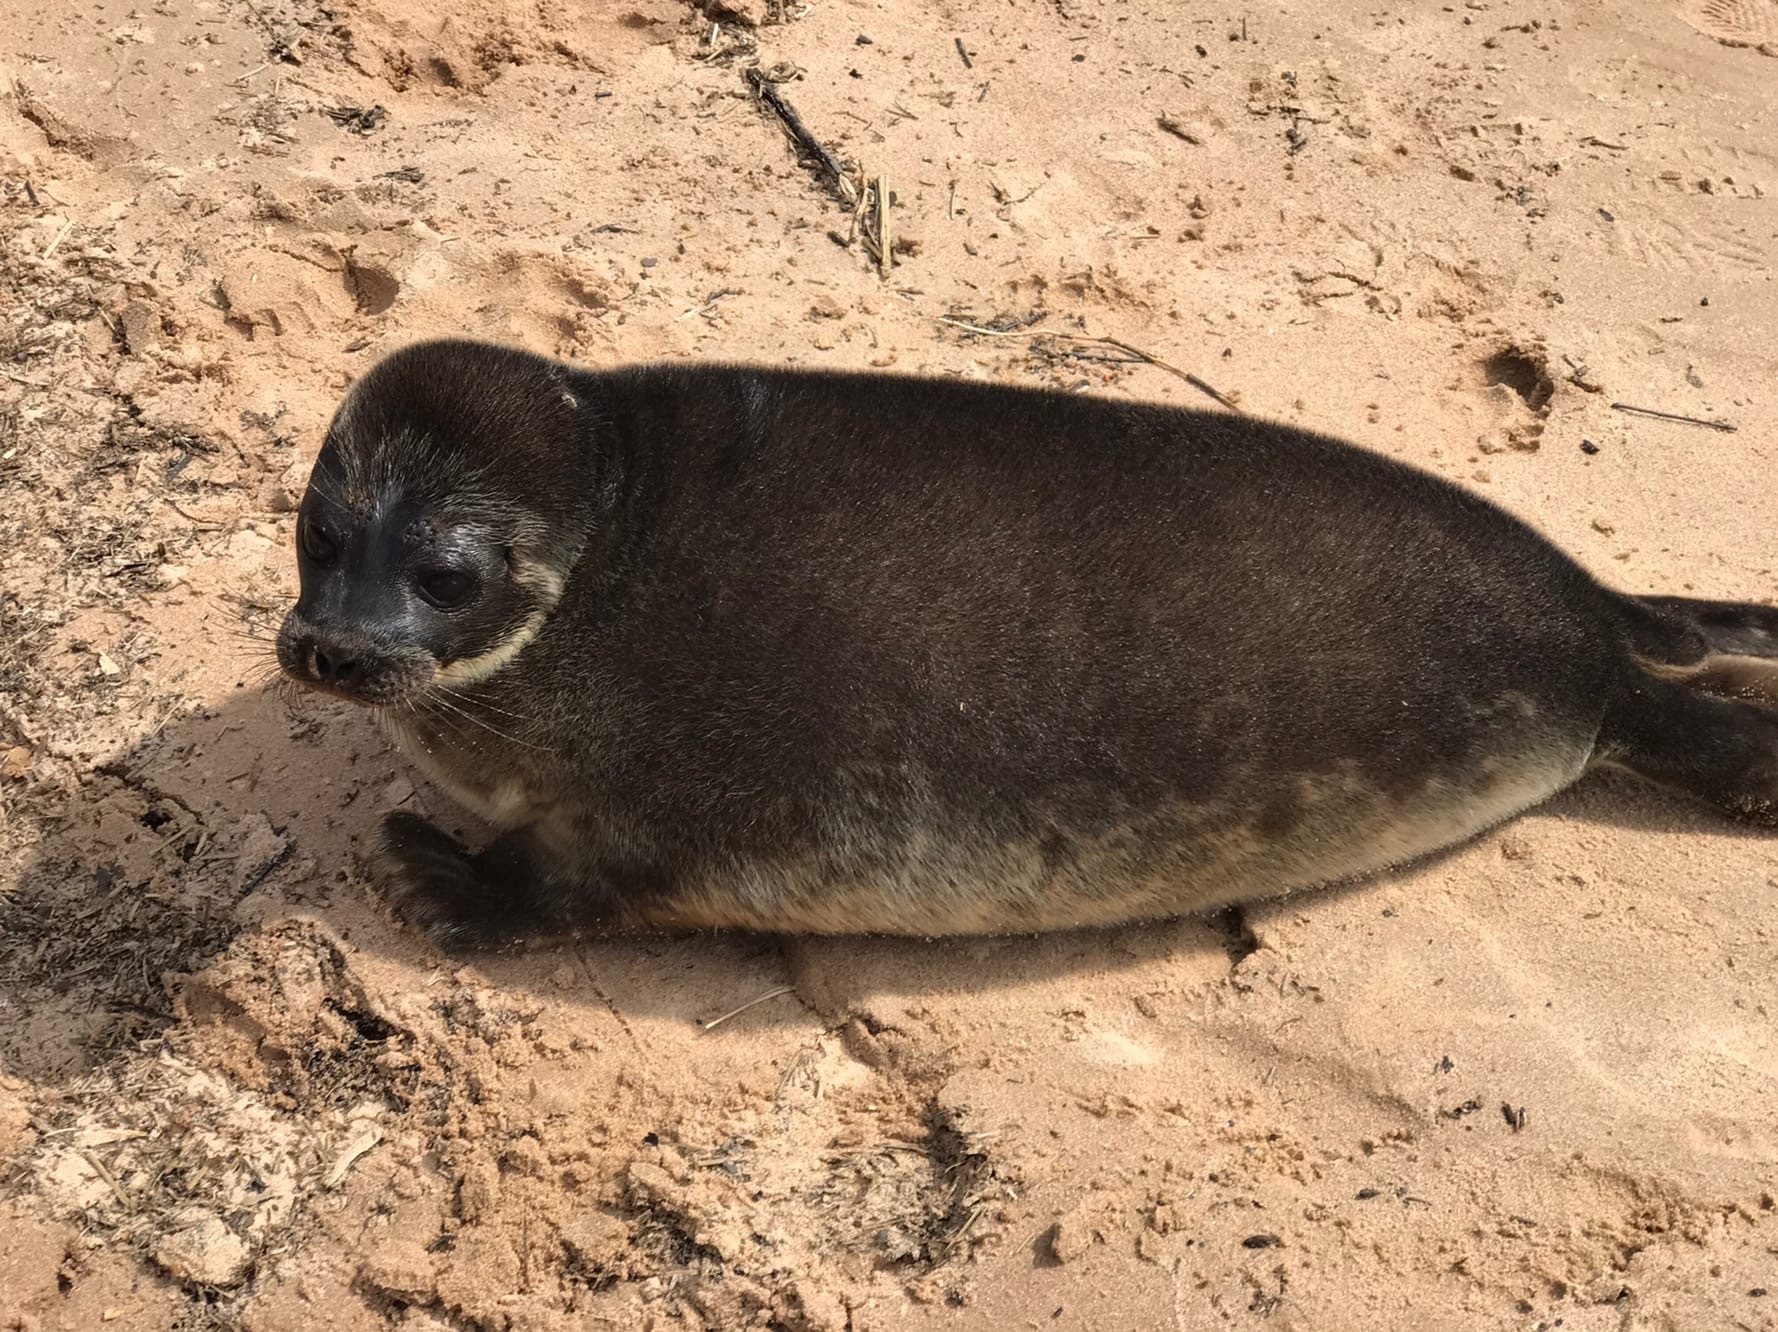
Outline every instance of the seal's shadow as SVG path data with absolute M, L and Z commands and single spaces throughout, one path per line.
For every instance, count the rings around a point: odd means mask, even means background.
M 535 990 L 549 983 L 560 998 L 689 1023 L 715 1016 L 721 994 L 745 1001 L 750 976 L 800 981 L 815 969 L 830 980 L 816 1009 L 836 1021 L 866 986 L 916 997 L 940 991 L 982 991 L 1175 960 L 1193 974 L 1238 960 L 1251 947 L 1238 915 L 992 940 L 794 940 L 736 932 L 638 936 L 445 957 L 392 918 L 366 880 L 367 861 L 381 817 L 392 806 L 414 805 L 475 843 L 479 830 L 412 771 L 364 714 L 349 707 L 242 685 L 226 703 L 180 716 L 67 782 L 47 774 L 12 785 L 13 815 L 41 831 L 10 894 L 0 895 L 0 1003 L 20 1018 L 0 1026 L 0 1072 L 55 1083 L 74 1076 L 173 1021 L 179 975 L 200 971 L 242 931 L 295 912 L 311 916 L 348 943 L 426 971 L 470 964 L 496 986 Z M 1764 837 L 1726 824 L 1714 813 L 1621 776 L 1595 776 L 1521 818 L 1597 823 L 1641 831 Z M 1406 869 L 1300 895 L 1302 910 L 1349 895 L 1374 893 L 1457 854 L 1456 847 Z M 735 1029 L 807 1016 L 793 1004 L 770 1004 L 751 1010 Z M 868 956 L 868 978 L 849 969 Z

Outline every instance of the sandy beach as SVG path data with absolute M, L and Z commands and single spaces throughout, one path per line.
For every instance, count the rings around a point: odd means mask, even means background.
M 685 357 L 929 373 L 1217 407 L 1189 374 L 1243 411 L 1325 430 L 1457 480 L 1521 513 L 1615 587 L 1770 602 L 1778 584 L 1778 0 L 1471 0 L 1380 8 L 1320 1 L 1218 10 L 1191 0 L 380 0 L 15 0 L 0 17 L 0 1331 L 493 1332 L 762 1328 L 815 1332 L 945 1329 L 1778 1329 L 1778 842 L 1626 780 L 1595 779 L 1466 847 L 1410 870 L 1213 919 L 1053 937 L 948 941 L 654 936 L 450 959 L 395 922 L 372 889 L 367 856 L 381 815 L 403 805 L 469 828 L 354 709 L 272 690 L 271 637 L 296 588 L 292 511 L 340 391 L 382 353 L 424 335 L 464 331 L 592 365 Z M 761 81 L 833 156 L 844 185 L 802 160 Z

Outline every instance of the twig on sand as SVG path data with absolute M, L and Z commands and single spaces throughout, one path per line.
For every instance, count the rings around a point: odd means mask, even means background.
M 351 1170 L 358 1160 L 382 1142 L 385 1134 L 380 1127 L 372 1126 L 359 1133 L 338 1155 L 323 1180 L 323 1188 L 331 1190 L 337 1187 Z
M 131 1208 L 131 1200 L 123 1188 L 115 1173 L 93 1154 L 84 1148 L 76 1147 L 75 1151 L 92 1169 L 100 1177 L 108 1184 L 119 1201 L 127 1210 Z
M 875 180 L 877 233 L 877 256 L 880 274 L 885 279 L 889 278 L 892 262 L 892 246 L 890 226 L 890 192 L 887 182 L 879 175 Z
M 699 1024 L 702 1031 L 707 1032 L 762 1003 L 793 991 L 793 986 L 784 985 L 775 988 L 722 1015 Z
M 1199 377 L 1133 345 L 1116 338 L 1081 334 L 1043 328 L 1004 330 L 991 329 L 942 315 L 938 322 L 981 336 L 1004 338 L 1056 338 L 1084 344 L 1109 347 L 1175 375 L 1231 411 L 1240 412 L 1240 408 L 1234 401 Z
M 816 163 L 842 201 L 849 204 L 853 202 L 846 189 L 844 173 L 839 163 L 806 126 L 794 108 L 762 71 L 754 67 L 744 70 L 745 78 L 762 102 L 776 115 L 797 146 L 800 153 Z
M 41 257 L 46 260 L 50 258 L 68 236 L 74 227 L 74 220 L 71 216 L 50 243 Z
M 185 510 L 176 502 L 169 497 L 163 496 L 163 501 L 177 513 L 198 527 L 211 530 L 229 530 L 230 524 L 202 518 Z
M 675 317 L 675 323 L 696 315 L 712 313 L 719 302 L 729 297 L 743 295 L 742 290 L 731 288 L 723 288 L 709 295 L 701 302 Z
M 1739 427 L 1730 423 L 1710 420 L 1631 405 L 1620 402 L 1610 404 L 1612 409 L 1627 413 L 1700 426 L 1726 433 L 1736 432 Z
M 856 201 L 852 209 L 846 244 L 861 242 L 868 256 L 883 278 L 888 278 L 892 264 L 892 241 L 889 219 L 889 188 L 883 177 L 867 175 L 861 168 L 844 180 L 846 198 Z
M 868 176 L 861 166 L 850 174 L 808 128 L 792 105 L 783 97 L 767 74 L 755 67 L 746 69 L 743 74 L 762 103 L 774 113 L 799 150 L 799 158 L 812 162 L 834 195 L 851 216 L 846 246 L 861 238 L 882 277 L 888 279 L 894 263 L 890 216 L 891 207 L 890 190 L 882 176 Z

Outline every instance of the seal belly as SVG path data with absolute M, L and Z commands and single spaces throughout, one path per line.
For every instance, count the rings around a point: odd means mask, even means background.
M 1090 831 L 1055 819 L 1010 833 L 933 801 L 886 821 L 881 807 L 832 812 L 821 844 L 801 854 L 751 860 L 696 875 L 665 911 L 675 925 L 827 933 L 947 934 L 1037 931 L 1097 926 L 1187 914 L 1357 878 L 1457 844 L 1552 796 L 1583 773 L 1592 755 L 1594 734 L 1577 727 L 1562 735 L 1543 733 L 1474 763 L 1444 765 L 1413 780 L 1400 772 L 1379 784 L 1355 761 L 1321 773 L 1243 774 L 1241 796 L 1214 803 L 1173 802 Z

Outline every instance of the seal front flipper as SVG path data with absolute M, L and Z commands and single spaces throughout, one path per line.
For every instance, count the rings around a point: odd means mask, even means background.
M 553 923 L 543 876 L 527 849 L 523 828 L 500 837 L 479 853 L 470 853 L 454 838 L 416 814 L 398 810 L 384 818 L 381 845 L 387 864 L 382 891 L 400 916 L 432 937 L 442 948 L 496 947 L 537 933 Z

